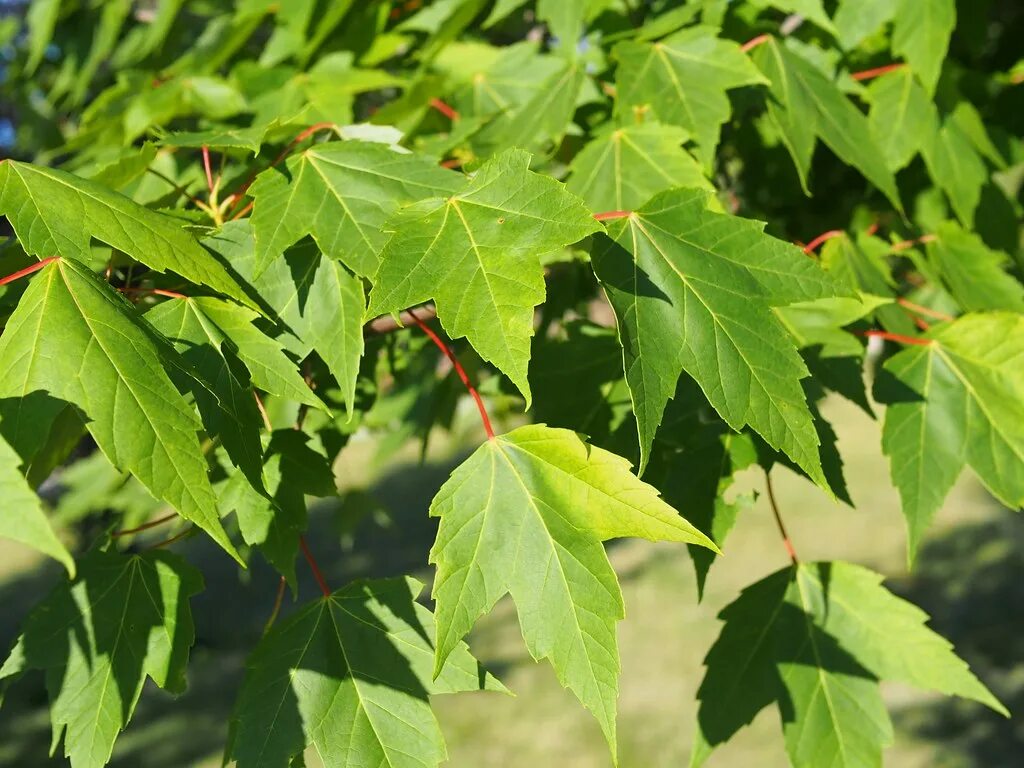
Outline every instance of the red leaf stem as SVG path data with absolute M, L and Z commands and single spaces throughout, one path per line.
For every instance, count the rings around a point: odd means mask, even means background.
M 205 173 L 209 192 L 212 194 L 214 189 L 214 182 L 212 174 L 209 150 L 208 145 L 202 145 L 202 154 Z
M 169 514 L 156 519 L 139 526 L 133 528 L 114 531 L 111 535 L 114 538 L 137 533 L 159 526 L 177 517 L 177 513 L 173 512 Z
M 748 52 L 754 48 L 769 41 L 773 37 L 769 34 L 763 34 L 753 38 L 741 46 L 741 50 L 744 52 Z
M 909 310 L 925 316 L 944 321 L 953 321 L 955 318 L 945 313 L 920 305 L 911 302 L 903 298 L 898 298 L 897 303 Z
M 775 494 L 770 474 L 765 469 L 765 478 L 767 494 L 770 506 L 785 549 L 793 564 L 797 564 L 799 560 L 782 518 Z
M 187 296 L 178 292 L 162 289 L 135 287 L 120 287 L 118 292 L 133 294 L 149 294 L 162 296 L 177 299 L 187 299 Z
M 495 440 L 495 435 L 484 404 L 477 390 L 470 381 L 466 372 L 452 350 L 432 329 L 417 316 L 410 308 L 407 312 L 418 326 L 446 356 L 452 364 L 457 374 L 477 405 L 485 431 L 489 440 Z
M 306 560 L 324 596 L 329 598 L 331 595 L 331 591 L 327 584 L 315 558 L 308 546 L 304 536 L 300 536 L 299 539 L 300 546 Z
M 851 75 L 854 80 L 861 81 L 868 80 L 888 73 L 900 69 L 906 65 L 902 62 L 897 62 L 892 64 L 887 65 L 854 73 Z
M 843 236 L 845 232 L 841 230 L 830 230 L 812 239 L 807 245 L 803 247 L 803 252 L 806 254 L 811 254 L 822 244 L 828 240 Z
M 855 331 L 859 335 L 867 337 L 876 337 L 909 345 L 926 346 L 931 344 L 932 340 L 914 337 L 878 330 Z
M 601 212 L 593 214 L 593 218 L 598 221 L 602 221 L 623 218 L 630 216 L 633 212 L 622 210 L 615 210 L 611 211 Z
M 453 122 L 461 119 L 461 116 L 458 111 L 442 100 L 438 98 L 432 98 L 429 103 L 430 106 Z
M 40 270 L 48 264 L 54 261 L 59 260 L 59 256 L 45 258 L 39 262 L 0 279 L 0 287 Z

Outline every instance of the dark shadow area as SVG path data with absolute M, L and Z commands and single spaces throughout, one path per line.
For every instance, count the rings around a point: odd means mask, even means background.
M 188 666 L 188 690 L 177 699 L 148 681 L 133 718 L 115 745 L 111 766 L 118 768 L 182 768 L 221 754 L 227 739 L 231 711 L 242 684 L 246 658 L 259 640 L 273 607 L 280 576 L 255 554 L 247 571 L 240 571 L 231 559 L 207 537 L 199 535 L 171 547 L 202 572 L 206 589 L 190 600 L 197 635 Z M 307 540 L 333 590 L 359 578 L 413 575 L 423 581 L 429 581 L 428 552 L 436 534 L 437 520 L 428 516 L 429 503 L 454 468 L 466 457 L 462 453 L 445 462 L 395 465 L 366 491 L 387 513 L 386 526 L 370 516 L 356 524 L 344 549 L 340 544 L 337 519 L 348 514 L 341 499 L 328 499 L 310 504 Z M 50 729 L 43 676 L 32 671 L 8 687 L 0 713 L 0 766 L 31 768 L 70 765 L 60 754 L 49 760 Z M 6 658 L 29 612 L 63 577 L 60 567 L 47 561 L 37 569 L 0 584 L 0 657 Z M 278 623 L 320 593 L 301 556 L 296 564 L 300 599 L 294 603 L 286 592 Z M 168 532 L 158 527 L 149 542 L 160 541 Z M 427 601 L 429 585 L 419 599 Z
M 913 575 L 894 585 L 896 591 L 931 614 L 931 627 L 954 644 L 956 652 L 969 663 L 975 673 L 1011 711 L 1009 720 L 981 705 L 959 699 L 943 699 L 893 712 L 897 728 L 938 745 L 936 766 L 1020 766 L 1024 752 L 1024 625 L 1024 517 L 1007 512 L 1001 519 L 957 526 L 922 547 Z

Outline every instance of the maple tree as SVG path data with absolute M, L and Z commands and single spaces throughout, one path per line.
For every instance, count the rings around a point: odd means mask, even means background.
M 0 373 L 0 534 L 59 562 L 67 574 L 30 614 L 0 671 L 0 686 L 38 669 L 45 675 L 55 742 L 76 768 L 109 763 L 148 678 L 172 694 L 183 690 L 203 574 L 170 547 L 184 536 L 206 535 L 242 568 L 263 560 L 281 576 L 277 601 L 239 690 L 224 760 L 270 768 L 302 765 L 305 752 L 329 766 L 439 766 L 447 754 L 430 696 L 507 688 L 470 654 L 472 626 L 507 593 L 516 607 L 525 648 L 593 713 L 617 761 L 618 626 L 626 609 L 604 542 L 623 536 L 686 545 L 702 587 L 752 498 L 731 492 L 739 474 L 781 465 L 850 504 L 834 433 L 817 405 L 832 393 L 881 418 L 881 442 L 906 518 L 911 561 L 954 482 L 968 466 L 1007 508 L 1024 506 L 1024 252 L 1021 248 L 1022 62 L 1003 61 L 1019 28 L 993 23 L 988 42 L 958 42 L 955 0 L 652 0 L 216 1 L 32 0 L 24 16 L 0 19 L 8 64 L 1 88 L 15 110 L 10 156 L 0 161 Z M 694 767 L 770 704 L 778 706 L 786 752 L 796 768 L 878 766 L 894 734 L 878 683 L 896 680 L 1007 711 L 916 609 L 860 564 L 806 561 L 795 551 L 766 477 L 781 543 L 793 564 L 750 585 L 727 608 L 699 690 Z M 306 539 L 309 500 L 338 494 L 333 470 L 348 439 L 361 430 L 403 443 L 449 426 L 459 402 L 451 381 L 480 417 L 479 444 L 439 488 L 430 506 L 438 534 L 420 561 L 435 567 L 428 608 L 412 575 L 329 584 Z M 298 594 L 303 559 L 322 595 Z M 276 620 L 288 586 L 301 602 Z M 48 477 L 60 480 L 60 497 L 40 492 Z

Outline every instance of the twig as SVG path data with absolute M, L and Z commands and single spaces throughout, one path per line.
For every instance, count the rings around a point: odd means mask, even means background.
M 598 221 L 610 220 L 629 217 L 632 213 L 631 211 L 621 210 L 615 210 L 611 211 L 601 212 L 593 214 L 593 218 Z
M 744 52 L 748 52 L 754 48 L 767 42 L 773 37 L 769 34 L 763 34 L 753 38 L 741 46 L 741 50 Z
M 184 538 L 193 532 L 194 526 L 190 526 L 181 533 L 177 535 L 146 548 L 149 550 L 164 548 Z
M 405 327 L 416 321 L 409 309 L 399 314 L 398 321 L 391 315 L 383 315 L 372 320 L 364 326 L 364 336 L 387 334 Z M 421 320 L 428 321 L 437 317 L 436 307 L 432 304 L 426 304 L 416 308 Z
M 955 318 L 945 313 L 913 303 L 901 297 L 896 300 L 898 304 L 913 312 L 942 321 L 953 321 Z

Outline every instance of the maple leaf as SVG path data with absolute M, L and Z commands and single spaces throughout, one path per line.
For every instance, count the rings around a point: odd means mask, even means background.
M 897 0 L 894 4 L 895 14 L 892 41 L 893 54 L 905 57 L 911 68 L 923 83 L 929 95 L 934 94 L 956 21 L 956 0 Z
M 809 195 L 808 178 L 815 145 L 819 138 L 842 160 L 855 168 L 884 194 L 899 212 L 902 208 L 894 176 L 886 164 L 885 155 L 878 146 L 867 119 L 817 67 L 773 38 L 754 50 L 754 61 L 771 83 L 767 114 L 779 131 L 796 167 L 804 191 Z
M 912 559 L 924 530 L 966 465 L 970 465 L 990 492 L 1012 509 L 1024 506 L 1024 315 L 1005 312 L 966 315 L 954 322 L 935 325 L 925 336 L 931 343 L 907 347 L 883 364 L 888 375 L 875 380 L 875 398 L 887 405 L 883 433 L 883 451 L 890 457 L 891 478 L 899 491 L 908 526 L 908 550 Z
M 252 300 L 224 267 L 172 218 L 148 209 L 96 182 L 80 178 L 61 170 L 5 160 L 0 163 L 0 214 L 7 216 L 23 248 L 30 254 L 48 257 L 57 254 L 88 263 L 91 257 L 90 239 L 95 238 L 125 253 L 159 273 L 171 270 L 194 283 L 206 286 L 251 306 Z
M 291 428 L 275 431 L 264 439 L 263 465 L 266 493 L 259 492 L 242 472 L 234 472 L 218 490 L 218 500 L 222 508 L 236 511 L 240 532 L 247 544 L 258 545 L 271 564 L 288 579 L 293 588 L 297 587 L 294 563 L 299 547 L 299 536 L 307 528 L 306 496 L 326 497 L 336 494 L 334 475 L 327 457 L 309 445 L 309 437 L 300 430 Z
M 87 428 L 114 466 L 131 472 L 157 497 L 172 505 L 182 516 L 203 528 L 233 557 L 237 555 L 220 522 L 206 464 L 195 432 L 201 427 L 194 412 L 169 379 L 164 364 L 187 373 L 189 366 L 178 358 L 172 347 L 138 316 L 133 306 L 77 261 L 67 257 L 44 266 L 24 294 L 0 338 L 0 369 L 5 372 L 0 382 L 0 416 L 6 438 L 25 460 L 28 451 L 22 446 L 38 446 L 39 433 L 45 433 L 64 405 L 53 397 L 74 405 L 84 413 Z M 24 395 L 39 390 L 52 396 L 38 405 Z
M 424 158 L 394 151 L 379 143 L 352 140 L 318 144 L 289 158 L 284 171 L 272 167 L 260 174 L 249 191 L 255 202 L 251 220 L 256 249 L 254 275 L 258 277 L 291 246 L 307 235 L 312 235 L 325 255 L 340 260 L 359 276 L 370 277 L 376 272 L 379 252 L 387 239 L 383 224 L 399 207 L 422 199 L 455 192 L 460 186 L 462 175 L 439 167 Z
M 199 297 L 191 300 L 201 313 L 210 319 L 227 338 L 233 346 L 233 351 L 249 371 L 253 386 L 274 395 L 317 408 L 329 413 L 329 409 L 304 380 L 296 365 L 285 353 L 285 348 L 281 342 L 267 335 L 253 323 L 260 319 L 258 314 L 247 308 L 231 302 L 211 297 Z
M 233 266 L 268 306 L 264 309 L 290 332 L 292 340 L 281 343 L 302 360 L 315 350 L 337 381 L 350 412 L 354 405 L 356 381 L 364 348 L 363 322 L 366 303 L 362 281 L 337 262 L 322 255 L 315 246 L 302 244 L 288 249 L 283 258 L 274 261 L 256 278 L 252 228 L 247 220 L 228 223 L 203 243 L 229 259 Z M 297 383 L 292 379 L 289 396 L 300 402 L 296 389 Z M 233 336 L 241 355 L 245 354 L 242 338 Z M 287 377 L 279 361 L 278 373 Z M 271 358 L 263 357 L 262 362 L 267 365 Z M 257 376 L 254 365 L 250 370 Z
M 530 155 L 522 150 L 509 150 L 487 161 L 459 193 L 447 198 L 428 199 L 405 208 L 388 224 L 396 231 L 383 251 L 370 296 L 367 317 L 394 312 L 433 299 L 443 328 L 453 338 L 466 337 L 478 353 L 508 376 L 530 404 L 531 398 L 527 376 L 534 308 L 546 297 L 541 255 L 578 241 L 600 228 L 580 200 L 556 180 L 529 171 Z
M 653 123 L 611 129 L 591 140 L 575 157 L 570 167 L 572 175 L 567 184 L 569 191 L 579 195 L 593 211 L 632 210 L 646 203 L 654 194 L 676 187 L 694 187 L 714 191 L 714 187 L 704 174 L 700 164 L 680 146 L 690 136 L 680 127 Z
M 526 645 L 534 659 L 549 658 L 559 678 L 597 718 L 614 754 L 616 747 L 615 715 L 619 665 L 614 623 L 623 618 L 623 605 L 618 583 L 601 542 L 610 538 L 631 537 L 698 544 L 716 550 L 712 542 L 658 497 L 657 490 L 632 476 L 627 460 L 587 444 L 571 431 L 530 424 L 486 442 L 454 472 L 431 503 L 430 515 L 442 520 L 429 559 L 438 566 L 433 592 L 438 629 L 435 675 L 446 669 L 446 660 L 477 620 L 508 592 L 515 600 Z
M 796 247 L 763 234 L 763 224 L 707 211 L 708 193 L 698 190 L 673 190 L 660 194 L 631 216 L 609 222 L 609 237 L 591 253 L 595 271 L 616 314 L 626 374 L 636 414 L 641 453 L 640 469 L 645 469 L 656 430 L 682 371 L 695 378 L 711 404 L 735 431 L 749 424 L 773 446 L 785 452 L 817 482 L 826 488 L 818 454 L 818 440 L 799 380 L 808 374 L 791 338 L 770 310 L 774 306 L 835 295 L 838 289 L 829 276 Z
M 909 68 L 903 66 L 872 81 L 867 89 L 871 105 L 868 120 L 874 136 L 885 157 L 888 168 L 895 173 L 905 167 L 923 148 L 938 129 L 939 122 L 937 110 L 924 89 Z
M 234 715 L 227 753 L 240 767 L 287 766 L 310 745 L 327 765 L 343 768 L 374 765 L 383 768 L 434 768 L 447 758 L 442 735 L 427 695 L 478 690 L 504 691 L 502 684 L 481 669 L 464 644 L 458 644 L 443 674 L 432 678 L 434 621 L 429 611 L 414 601 L 423 586 L 410 577 L 382 580 L 358 581 L 308 605 L 267 633 L 252 654 Z
M 20 458 L 11 446 L 0 436 L 0 497 L 4 503 L 0 507 L 0 536 L 20 542 L 61 562 L 71 577 L 75 576 L 75 562 L 50 525 L 39 499 L 19 470 Z
M 1005 254 L 988 248 L 980 237 L 963 229 L 953 222 L 943 222 L 936 228 L 934 239 L 930 239 L 926 246 L 928 260 L 935 269 L 942 282 L 959 305 L 966 311 L 998 310 L 1005 309 L 1024 313 L 1024 286 L 1004 270 L 1011 259 Z
M 742 86 L 768 83 L 736 42 L 717 38 L 717 31 L 710 27 L 696 26 L 680 31 L 657 43 L 626 42 L 615 46 L 614 54 L 619 61 L 616 77 L 616 110 L 625 114 L 637 107 L 649 106 L 661 122 L 678 125 L 695 137 L 698 156 L 710 170 L 719 138 L 721 125 L 727 121 L 731 112 L 727 91 Z
M 968 135 L 953 117 L 947 117 L 940 126 L 936 123 L 931 131 L 923 136 L 921 151 L 930 175 L 937 186 L 946 193 L 958 218 L 969 227 L 973 227 L 975 211 L 981 199 L 982 187 L 989 181 L 989 172 Z
M 66 755 L 74 768 L 101 768 L 109 761 L 117 734 L 129 723 L 147 677 L 174 694 L 185 690 L 185 670 L 194 635 L 189 598 L 203 589 L 202 575 L 180 558 L 168 552 L 151 551 L 137 556 L 95 550 L 81 559 L 77 579 L 60 585 L 34 609 L 26 621 L 18 644 L 0 672 L 0 678 L 17 675 L 28 669 L 45 670 L 55 747 L 63 733 Z
M 203 311 L 196 301 L 187 297 L 164 302 L 149 310 L 145 316 L 147 321 L 174 345 L 183 360 L 192 367 L 202 384 L 194 377 L 187 378 L 185 384 L 196 383 L 191 387 L 208 434 L 218 437 L 235 465 L 241 469 L 255 489 L 263 490 L 261 453 L 259 449 L 261 420 L 248 374 L 233 351 L 224 333 Z
M 690 768 L 702 765 L 714 748 L 726 741 L 766 706 L 775 703 L 779 706 L 787 752 L 794 768 L 880 766 L 882 750 L 892 742 L 892 727 L 879 690 L 879 680 L 896 681 L 978 701 L 1003 714 L 1007 711 L 954 653 L 948 642 L 925 626 L 927 614 L 891 593 L 882 585 L 880 576 L 862 567 L 842 562 L 821 562 L 785 568 L 746 588 L 721 614 L 723 630 L 705 659 L 706 673 L 699 690 L 698 732 Z

